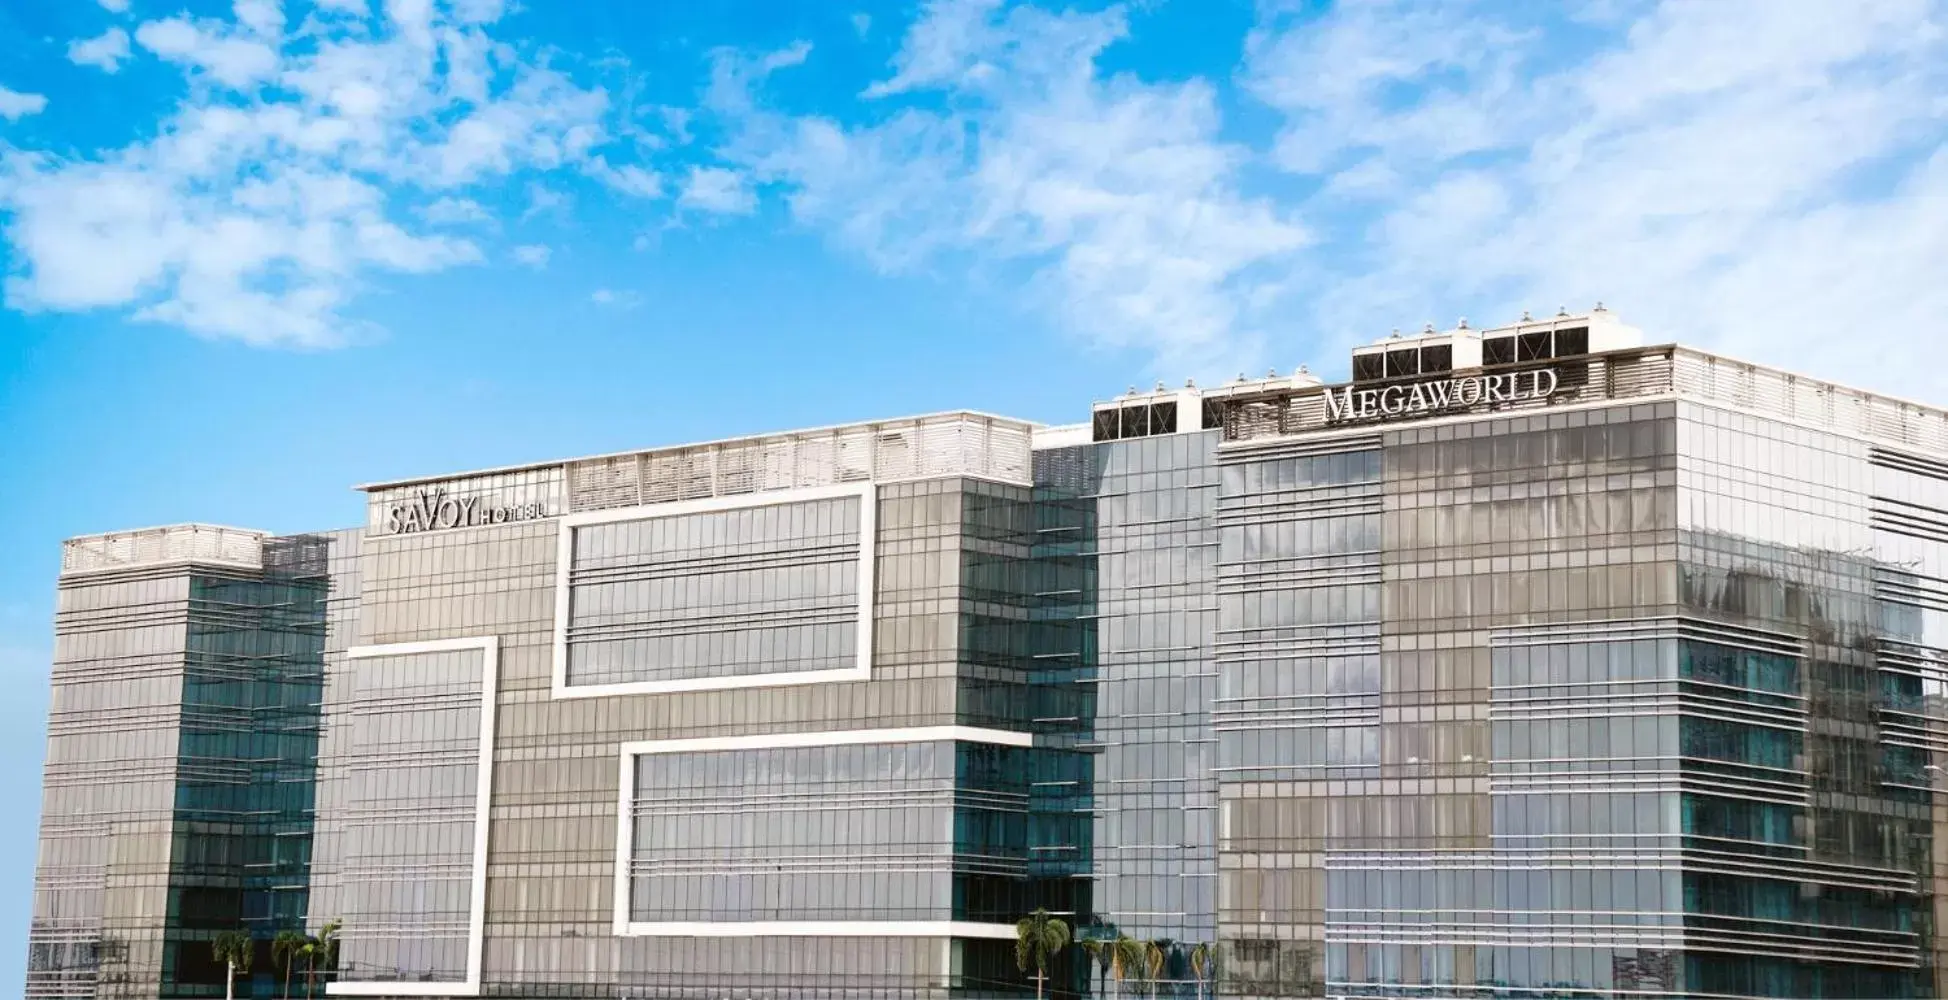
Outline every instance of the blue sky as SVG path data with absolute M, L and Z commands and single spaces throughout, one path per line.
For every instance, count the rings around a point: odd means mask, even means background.
M 355 482 L 959 406 L 1066 423 L 1127 384 L 1311 365 L 1337 374 L 1348 343 L 1466 315 L 1478 326 L 1601 300 L 1659 340 L 1675 339 L 1920 399 L 1948 401 L 1940 355 L 1948 306 L 1948 6 L 1930 0 L 1492 3 L 1252 3 L 1212 0 L 1061 7 L 964 0 L 927 5 L 376 0 L 289 1 L 23 0 L 0 5 L 0 450 L 6 501 L 0 541 L 0 662 L 17 692 L 0 711 L 0 983 L 18 982 L 29 897 L 58 541 L 75 534 L 194 519 L 288 532 L 356 523 Z

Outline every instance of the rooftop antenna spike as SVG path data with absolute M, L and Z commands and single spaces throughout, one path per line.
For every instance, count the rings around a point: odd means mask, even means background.
M 1187 378 L 1185 384 L 1185 388 L 1195 388 L 1196 386 L 1194 378 Z
M 1568 315 L 1566 308 L 1566 306 L 1560 306 L 1557 315 L 1559 317 L 1564 317 Z
M 1606 311 L 1604 306 L 1601 300 L 1597 300 L 1594 311 L 1600 313 Z
M 1532 320 L 1530 310 L 1524 309 L 1521 316 L 1521 321 L 1527 322 Z
M 1156 383 L 1155 391 L 1162 392 L 1166 390 L 1166 386 L 1163 380 L 1159 379 Z
M 1268 368 L 1266 377 L 1270 379 L 1278 377 L 1278 372 L 1276 368 Z
M 1458 329 L 1463 330 L 1468 329 L 1468 322 L 1466 317 L 1461 317 L 1458 322 Z

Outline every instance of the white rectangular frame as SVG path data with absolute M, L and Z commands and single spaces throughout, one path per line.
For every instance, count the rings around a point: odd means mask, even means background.
M 344 996 L 402 996 L 457 997 L 478 996 L 481 991 L 492 778 L 498 678 L 498 636 L 484 636 L 437 640 L 356 646 L 344 653 L 347 660 L 443 652 L 475 650 L 482 652 L 482 696 L 473 852 L 471 865 L 466 980 L 458 982 L 398 982 L 380 981 L 334 982 L 326 984 L 326 994 Z
M 1033 746 L 1031 733 L 963 726 L 926 727 L 789 733 L 624 742 L 619 751 L 616 851 L 613 908 L 614 935 L 621 937 L 880 937 L 884 936 L 1005 939 L 1017 937 L 1014 925 L 960 921 L 740 921 L 638 922 L 630 920 L 630 865 L 634 830 L 633 809 L 636 758 L 656 754 L 950 741 L 1021 747 Z
M 722 690 L 868 680 L 871 674 L 875 596 L 876 483 L 864 482 L 662 503 L 626 508 L 568 514 L 558 518 L 551 698 L 557 699 Z M 823 670 L 580 685 L 567 684 L 568 641 L 574 532 L 579 527 L 699 513 L 726 511 L 856 496 L 860 501 L 858 597 L 856 663 L 849 667 Z

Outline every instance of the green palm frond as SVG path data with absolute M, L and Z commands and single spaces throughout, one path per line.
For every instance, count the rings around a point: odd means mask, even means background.
M 255 950 L 255 942 L 247 933 L 232 930 L 219 933 L 212 942 L 213 957 L 220 964 L 242 969 L 249 969 L 254 962 Z
M 1039 909 L 1017 922 L 1016 954 L 1018 967 L 1022 972 L 1045 971 L 1050 960 L 1071 942 L 1071 934 L 1067 923 L 1043 909 Z
M 273 960 L 282 966 L 288 966 L 296 961 L 306 940 L 306 936 L 294 930 L 286 930 L 278 933 L 273 940 L 272 945 Z

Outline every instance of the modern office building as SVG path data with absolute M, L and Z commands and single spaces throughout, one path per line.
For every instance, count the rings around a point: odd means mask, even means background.
M 1602 310 L 1497 328 L 1397 336 L 1355 350 L 1349 384 L 1298 374 L 1124 395 L 1065 428 L 960 412 L 369 485 L 362 528 L 291 537 L 187 525 L 70 540 L 61 581 L 45 805 L 26 994 L 34 998 L 222 996 L 211 936 L 241 926 L 261 942 L 239 996 L 283 996 L 287 966 L 269 954 L 276 933 L 343 923 L 337 956 L 288 973 L 328 996 L 570 998 L 967 998 L 1032 994 L 1014 961 L 1014 921 L 1039 906 L 1065 915 L 1082 938 L 1154 944 L 1123 980 L 1076 946 L 1052 970 L 1056 996 L 1898 998 L 1948 996 L 1940 921 L 1948 856 L 1948 412 L 1643 339 Z

